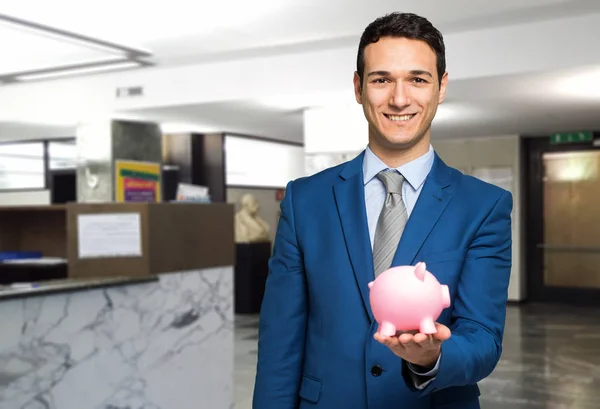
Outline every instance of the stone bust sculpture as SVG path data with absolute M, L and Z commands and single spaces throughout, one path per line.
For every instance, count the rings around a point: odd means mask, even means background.
M 234 222 L 235 232 L 235 239 L 236 243 L 270 242 L 270 228 L 267 222 L 258 216 L 259 204 L 256 198 L 250 194 L 245 194 L 241 200 L 241 209 L 236 213 Z

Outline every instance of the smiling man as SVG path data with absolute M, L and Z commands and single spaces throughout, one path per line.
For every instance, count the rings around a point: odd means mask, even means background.
M 258 360 L 253 409 L 338 408 L 367 409 L 393 408 L 430 409 L 479 409 L 479 382 L 493 371 L 501 355 L 507 294 L 511 265 L 511 223 L 512 197 L 508 191 L 465 175 L 445 164 L 430 145 L 431 123 L 444 97 L 448 80 L 445 65 L 445 49 L 442 36 L 426 19 L 410 13 L 395 13 L 377 19 L 366 28 L 360 40 L 354 84 L 357 102 L 362 105 L 368 124 L 368 147 L 355 159 L 312 176 L 289 182 L 284 198 L 260 317 Z M 438 318 L 436 334 L 400 333 L 390 337 L 380 336 L 370 307 L 368 283 L 389 267 L 422 262 L 450 290 L 451 304 Z

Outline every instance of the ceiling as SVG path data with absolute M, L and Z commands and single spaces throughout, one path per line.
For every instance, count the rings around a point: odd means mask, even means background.
M 261 105 L 255 101 L 230 101 L 224 102 L 150 109 L 131 113 L 134 118 L 145 119 L 150 121 L 161 122 L 163 131 L 167 133 L 184 131 L 213 132 L 220 132 L 224 131 L 234 133 L 259 136 L 294 142 L 303 142 L 303 116 L 301 111 L 293 109 L 284 110 Z
M 600 67 L 586 67 L 575 70 L 531 73 L 527 75 L 495 77 L 453 81 L 449 81 L 446 101 L 440 106 L 433 126 L 432 136 L 438 138 L 452 138 L 515 134 L 547 134 L 555 132 L 600 129 L 600 74 Z M 167 130 L 196 130 L 200 132 L 225 131 L 258 135 L 278 139 L 303 142 L 302 110 L 308 102 L 300 98 L 295 100 L 276 101 L 258 100 L 240 100 L 224 102 L 174 106 L 127 112 L 127 116 L 164 123 Z M 336 103 L 354 104 L 353 95 L 337 95 Z
M 441 2 L 437 0 L 380 0 L 367 2 L 356 0 L 268 0 L 217 2 L 191 2 L 184 0 L 161 2 L 107 0 L 93 3 L 70 0 L 55 0 L 48 2 L 37 0 L 4 0 L 0 13 L 148 53 L 143 60 L 159 66 L 171 66 L 254 56 L 260 56 L 356 44 L 362 28 L 375 18 L 392 10 L 408 10 L 426 16 L 445 33 L 466 31 L 600 12 L 600 3 L 596 0 L 506 0 L 499 2 L 468 0 Z M 580 94 L 577 98 L 564 90 L 591 90 L 600 77 L 584 78 L 581 72 L 553 72 L 513 76 L 450 81 L 447 101 L 440 108 L 434 127 L 434 136 L 455 137 L 515 133 L 544 133 L 583 127 L 599 129 L 598 98 Z M 172 129 L 183 126 L 206 130 L 222 130 L 297 141 L 302 141 L 302 108 L 311 105 L 315 98 L 309 96 L 304 100 L 296 96 L 291 101 L 274 101 L 260 98 L 157 108 L 126 112 L 121 114 L 162 122 Z M 93 47 L 77 45 L 0 25 L 0 73 L 34 70 L 58 64 L 74 64 L 108 57 Z M 353 103 L 352 95 L 336 95 L 334 101 Z M 560 84 L 570 78 L 581 78 L 577 84 L 560 88 Z M 66 132 L 64 126 L 57 133 Z
M 600 66 L 565 71 L 532 73 L 527 75 L 473 79 L 449 82 L 446 101 L 440 106 L 433 127 L 433 138 L 453 138 L 516 134 L 547 134 L 555 132 L 600 129 Z M 303 142 L 303 110 L 312 100 L 300 98 L 285 100 L 239 100 L 211 103 L 174 106 L 125 112 L 119 117 L 160 122 L 166 132 L 192 131 L 205 132 L 228 132 L 254 135 L 296 142 Z M 30 138 L 74 136 L 75 128 L 66 124 L 42 124 L 0 123 L 0 139 L 14 139 L 15 134 Z M 336 103 L 355 104 L 352 94 L 330 96 Z
M 600 86 L 600 67 L 582 67 L 578 69 L 553 72 L 541 72 L 524 75 L 510 75 L 499 77 L 465 80 L 454 83 L 450 82 L 446 102 L 440 106 L 439 120 L 434 122 L 433 133 L 434 137 L 467 137 L 512 134 L 548 134 L 556 132 L 600 129 Z
M 593 0 L 505 0 L 498 2 L 474 0 L 454 0 L 450 2 L 435 0 L 376 0 L 367 2 L 360 0 L 252 0 L 231 0 L 227 2 L 191 2 L 187 0 L 171 0 L 167 2 L 150 2 L 142 0 L 87 2 L 76 0 L 3 0 L 0 13 L 5 15 L 133 49 L 141 53 L 148 52 L 151 56 L 141 59 L 162 66 L 192 63 L 214 59 L 273 53 L 289 50 L 321 48 L 345 43 L 354 45 L 363 27 L 376 17 L 395 10 L 406 10 L 425 15 L 445 33 L 472 30 L 582 14 L 600 10 L 600 2 Z M 64 41 L 11 25 L 0 27 L 0 53 L 0 74 L 14 71 L 39 69 L 54 64 L 76 63 L 110 57 L 96 48 Z

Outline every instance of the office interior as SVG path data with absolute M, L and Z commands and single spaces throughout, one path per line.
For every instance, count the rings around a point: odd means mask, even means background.
M 260 303 L 286 183 L 354 158 L 367 146 L 367 124 L 353 94 L 352 82 L 358 39 L 365 25 L 380 15 L 401 9 L 425 15 L 444 32 L 450 86 L 432 126 L 432 146 L 444 161 L 462 172 L 508 189 L 513 194 L 513 257 L 502 358 L 495 371 L 480 383 L 482 408 L 597 408 L 600 401 L 600 179 L 600 57 L 593 42 L 600 34 L 600 3 L 591 0 L 474 2 L 342 1 L 239 2 L 205 5 L 172 0 L 167 7 L 135 1 L 90 7 L 62 0 L 33 6 L 11 0 L 0 5 L 0 38 L 7 39 L 0 62 L 0 254 L 28 254 L 30 258 L 0 262 L 0 408 L 197 408 L 199 401 L 212 408 L 250 409 L 255 371 Z M 152 201 L 128 200 L 117 167 L 137 162 L 155 165 Z M 269 228 L 263 241 L 251 244 L 235 242 L 235 219 L 249 194 L 259 205 L 258 216 Z M 209 198 L 200 204 L 177 196 L 182 185 L 207 187 Z M 111 226 L 119 234 L 123 244 L 100 233 Z

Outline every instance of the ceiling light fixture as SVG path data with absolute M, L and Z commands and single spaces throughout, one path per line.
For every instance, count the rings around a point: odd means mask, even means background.
M 47 65 L 36 68 L 32 70 L 10 72 L 0 73 L 0 82 L 3 77 L 12 78 L 24 75 L 51 72 L 61 69 L 67 69 L 91 66 L 94 66 L 119 63 L 131 60 L 122 57 L 95 58 L 93 59 L 85 59 L 69 62 L 68 64 L 59 66 L 53 65 Z
M 144 57 L 150 57 L 151 53 L 145 50 L 130 47 L 71 32 L 10 16 L 0 13 L 0 24 L 10 25 L 16 28 L 65 42 L 70 42 L 91 49 L 101 50 L 111 55 L 104 58 L 48 67 L 40 68 L 24 72 L 17 72 L 0 74 L 0 83 L 4 85 L 20 81 L 27 81 L 47 79 L 83 74 L 93 73 L 153 65 L 151 62 L 143 60 Z
M 56 28 L 25 20 L 3 14 L 0 14 L 0 22 L 7 25 L 36 34 L 54 38 L 61 41 L 66 41 L 89 48 L 93 48 L 109 53 L 122 55 L 124 54 L 132 58 L 151 57 L 150 51 L 130 47 L 102 40 Z
M 121 60 L 120 62 L 104 64 L 102 65 L 91 65 L 80 67 L 76 67 L 52 71 L 21 75 L 16 75 L 15 78 L 18 81 L 27 81 L 57 78 L 67 76 L 72 76 L 76 75 L 103 72 L 122 69 L 138 67 L 144 65 L 137 61 L 125 61 Z

